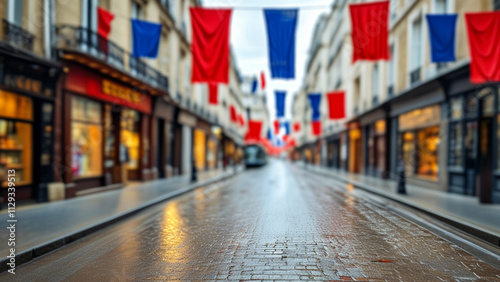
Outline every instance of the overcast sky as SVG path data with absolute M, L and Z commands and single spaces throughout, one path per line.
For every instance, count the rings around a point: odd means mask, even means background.
M 271 119 L 271 122 L 274 121 L 276 114 L 275 107 L 274 90 L 287 90 L 286 105 L 286 118 L 291 118 L 291 105 L 293 96 L 297 91 L 302 83 L 306 64 L 308 57 L 308 51 L 314 29 L 315 24 L 319 16 L 323 13 L 328 13 L 333 0 L 254 0 L 250 1 L 246 0 L 203 0 L 203 6 L 208 7 L 229 7 L 234 8 L 230 28 L 231 35 L 230 40 L 233 51 L 236 58 L 238 68 L 243 76 L 251 76 L 256 75 L 260 76 L 260 72 L 264 71 L 266 75 L 266 89 Z M 296 36 L 296 61 L 295 69 L 296 71 L 294 80 L 270 80 L 270 73 L 267 46 L 267 34 L 262 10 L 258 9 L 238 9 L 238 7 L 292 8 L 299 8 L 298 22 Z

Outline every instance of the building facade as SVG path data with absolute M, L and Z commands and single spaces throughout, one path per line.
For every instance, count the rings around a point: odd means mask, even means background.
M 194 169 L 200 171 L 222 168 L 224 163 L 234 163 L 242 143 L 246 127 L 230 122 L 230 104 L 247 117 L 242 103 L 241 78 L 232 57 L 229 85 L 219 85 L 219 105 L 208 105 L 208 87 L 202 84 L 191 85 L 191 68 L 189 7 L 201 5 L 198 0 L 160 1 L 133 0 L 129 1 L 105 0 L 52 1 L 2 0 L 0 4 L 0 14 L 3 15 L 1 33 L 1 64 L 0 107 L 4 107 L 0 116 L 0 170 L 15 168 L 19 179 L 18 200 L 31 199 L 47 201 L 47 186 L 62 182 L 66 198 L 122 186 L 132 181 L 146 181 L 178 175 L 191 175 Z M 131 19 L 138 19 L 162 24 L 158 57 L 153 59 L 132 57 L 132 34 Z M 115 15 L 108 39 L 104 38 L 97 33 L 97 10 L 99 6 Z
M 434 0 L 390 0 L 389 35 L 390 60 L 374 62 L 360 61 L 352 64 L 352 48 L 348 4 L 366 2 L 339 0 L 333 3 L 330 13 L 326 16 L 328 24 L 319 23 L 317 29 L 322 29 L 327 39 L 324 49 L 329 51 L 329 59 L 317 59 L 317 44 L 313 40 L 310 63 L 313 67 L 316 60 L 329 66 L 326 71 L 323 67 L 307 68 L 309 80 L 304 83 L 305 93 L 312 92 L 310 81 L 321 80 L 326 76 L 327 88 L 323 93 L 338 89 L 346 90 L 346 108 L 347 118 L 339 128 L 340 138 L 323 127 L 323 137 L 316 138 L 316 142 L 326 142 L 327 149 L 320 155 L 323 159 L 320 163 L 355 173 L 360 173 L 382 178 L 397 178 L 398 165 L 404 166 L 408 183 L 438 190 L 475 196 L 482 202 L 500 202 L 498 139 L 498 116 L 499 90 L 498 85 L 474 85 L 469 82 L 469 65 L 470 61 L 464 13 L 490 11 L 499 7 L 498 1 Z M 425 14 L 458 14 L 456 29 L 456 61 L 447 63 L 431 63 L 429 35 Z M 334 29 L 328 28 L 330 21 Z

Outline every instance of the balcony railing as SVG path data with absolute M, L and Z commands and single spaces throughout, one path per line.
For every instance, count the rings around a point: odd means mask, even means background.
M 56 26 L 57 42 L 57 48 L 71 48 L 85 53 L 102 60 L 114 67 L 124 71 L 128 71 L 132 76 L 156 88 L 168 90 L 168 78 L 140 59 L 134 57 L 112 41 L 105 38 L 90 29 L 76 26 L 64 25 Z
M 11 44 L 19 47 L 29 51 L 33 51 L 34 35 L 25 30 L 21 27 L 9 22 L 5 19 L 3 19 L 3 39 Z

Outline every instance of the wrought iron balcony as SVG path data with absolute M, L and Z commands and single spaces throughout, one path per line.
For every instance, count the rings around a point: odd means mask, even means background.
M 168 91 L 168 78 L 152 67 L 140 59 L 134 57 L 112 41 L 101 36 L 94 31 L 83 27 L 67 25 L 61 25 L 56 27 L 57 41 L 57 47 L 64 49 L 73 49 L 87 54 L 99 59 L 120 70 L 127 71 L 134 77 L 154 87 Z M 128 66 L 126 63 L 128 60 Z
M 27 31 L 21 27 L 9 22 L 5 19 L 3 19 L 3 40 L 4 40 L 14 45 L 29 51 L 33 51 L 33 44 L 35 36 Z

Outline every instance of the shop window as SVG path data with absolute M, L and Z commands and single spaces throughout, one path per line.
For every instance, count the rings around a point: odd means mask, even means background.
M 208 166 L 211 170 L 212 169 L 216 168 L 217 164 L 217 143 L 216 139 L 212 138 L 209 138 L 207 142 L 207 160 Z
M 462 141 L 463 132 L 462 127 L 462 123 L 458 122 L 459 123 L 451 123 L 450 126 L 449 157 L 449 164 L 450 168 L 458 169 L 459 170 L 463 169 L 463 161 L 462 163 L 463 158 L 462 154 L 463 150 Z
M 0 170 L 3 174 L 0 178 L 0 180 L 5 180 L 6 170 L 15 170 L 16 180 L 16 185 L 18 186 L 30 184 L 32 181 L 32 139 L 32 127 L 31 123 L 14 121 L 0 118 Z M 2 187 L 6 187 L 7 183 L 2 181 Z
M 478 106 L 479 106 L 477 97 L 473 95 L 469 95 L 471 96 L 466 97 L 466 100 L 464 108 L 465 109 L 466 117 L 469 118 L 473 118 L 477 116 L 478 110 Z
M 104 149 L 105 157 L 108 160 L 105 162 L 110 162 L 108 167 L 110 167 L 114 164 L 113 161 L 114 161 L 116 156 L 115 147 L 115 138 L 113 122 L 113 116 L 112 109 L 111 105 L 107 104 L 105 106 L 104 127 L 105 125 L 105 145 Z
M 450 107 L 451 113 L 450 118 L 454 120 L 456 119 L 460 119 L 463 117 L 463 113 L 462 98 L 460 97 L 456 98 L 451 99 Z
M 102 174 L 102 137 L 103 133 L 102 129 L 101 104 L 90 100 L 78 97 L 72 97 L 72 104 L 71 138 L 72 146 L 72 158 L 71 166 L 74 177 L 87 177 L 98 176 Z
M 140 148 L 140 134 L 139 127 L 140 117 L 138 112 L 133 110 L 123 110 L 121 120 L 120 155 L 120 161 L 126 164 L 126 168 L 129 170 L 135 170 L 139 168 Z
M 418 131 L 418 154 L 417 158 L 418 162 L 417 173 L 419 176 L 428 177 L 432 179 L 437 179 L 438 169 L 438 157 L 439 135 L 439 127 L 435 126 Z
M 0 116 L 9 119 L 9 118 L 16 119 L 20 119 L 29 121 L 33 120 L 33 104 L 31 99 L 27 97 L 3 91 L 0 90 Z
M 405 169 L 405 173 L 408 175 L 414 175 L 415 153 L 415 136 L 413 132 L 407 132 L 403 134 L 402 135 L 402 140 L 401 144 L 402 152 L 402 156 L 404 163 Z
M 205 168 L 206 145 L 206 135 L 203 131 L 196 129 L 194 131 L 194 149 L 193 147 L 196 168 L 199 170 L 204 170 Z

